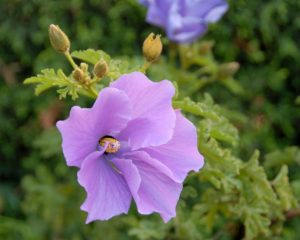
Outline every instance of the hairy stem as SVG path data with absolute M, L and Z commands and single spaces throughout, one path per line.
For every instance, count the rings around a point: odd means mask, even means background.
M 140 70 L 142 71 L 140 72 L 146 73 L 147 69 L 150 67 L 152 62 L 145 61 L 143 65 Z
M 71 56 L 69 51 L 68 51 L 64 53 L 65 56 L 73 68 L 74 69 L 78 68 L 77 64 L 75 63 L 72 57 L 73 56 Z
M 96 98 L 98 97 L 98 93 L 94 87 L 90 86 L 89 89 L 88 89 L 91 94 Z

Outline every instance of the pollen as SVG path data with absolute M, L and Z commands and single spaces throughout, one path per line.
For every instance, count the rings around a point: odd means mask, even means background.
M 99 145 L 103 147 L 107 144 L 107 149 L 106 147 L 105 153 L 115 153 L 120 149 L 121 145 L 119 141 L 113 137 L 109 136 L 106 136 L 102 137 L 99 141 Z

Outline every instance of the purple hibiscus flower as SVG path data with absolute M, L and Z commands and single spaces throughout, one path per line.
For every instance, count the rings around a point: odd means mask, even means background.
M 143 73 L 135 72 L 122 76 L 100 92 L 97 99 L 92 108 L 81 108 L 76 106 L 72 107 L 70 115 L 66 120 L 56 122 L 63 139 L 62 146 L 67 165 L 79 167 L 78 178 L 79 183 L 84 187 L 87 193 L 87 197 L 80 209 L 88 212 L 87 223 L 96 220 L 106 220 L 119 214 L 128 212 L 133 197 L 138 210 L 141 214 L 159 213 L 165 222 L 176 215 L 176 205 L 182 188 L 182 184 L 188 172 L 192 170 L 198 171 L 204 164 L 203 158 L 199 153 L 197 147 L 197 136 L 195 127 L 179 111 L 172 108 L 172 98 L 175 91 L 172 83 L 166 80 L 157 83 L 150 81 Z
M 204 34 L 207 30 L 209 23 L 213 23 L 218 21 L 228 9 L 228 3 L 224 0 L 140 0 L 140 3 L 146 6 L 148 10 L 146 21 L 154 25 L 161 27 L 165 29 L 169 39 L 176 42 L 185 43 L 193 42 Z

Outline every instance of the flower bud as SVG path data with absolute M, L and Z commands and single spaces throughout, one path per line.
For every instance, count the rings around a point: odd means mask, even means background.
M 93 72 L 96 77 L 101 78 L 103 77 L 108 73 L 109 69 L 107 64 L 106 61 L 102 60 L 99 61 L 95 64 Z
M 84 73 L 88 72 L 88 64 L 87 64 L 83 62 L 81 63 L 80 64 L 80 68 Z
M 73 72 L 72 75 L 73 73 L 73 77 L 76 81 L 80 82 L 83 82 L 84 78 L 85 78 L 85 74 L 84 73 L 80 68 L 76 68 Z
M 152 62 L 156 60 L 160 57 L 162 50 L 163 47 L 162 44 L 160 37 L 160 35 L 155 35 L 154 33 L 150 33 L 148 37 L 145 40 L 143 44 L 143 54 L 146 59 L 148 62 Z
M 67 36 L 57 25 L 51 24 L 49 27 L 49 37 L 52 47 L 57 51 L 63 53 L 69 51 L 70 47 L 70 42 Z
M 219 68 L 218 76 L 220 79 L 224 79 L 232 76 L 239 70 L 240 66 L 241 65 L 237 62 L 231 62 L 229 63 L 221 64 Z

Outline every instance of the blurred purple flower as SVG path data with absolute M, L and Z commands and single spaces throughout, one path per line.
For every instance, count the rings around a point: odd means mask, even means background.
M 213 23 L 218 21 L 228 9 L 228 3 L 224 0 L 140 0 L 139 2 L 148 8 L 148 11 L 146 21 L 152 24 L 164 28 L 169 39 L 176 42 L 183 43 L 187 43 L 192 42 L 203 35 L 207 31 L 208 23 Z
M 143 73 L 136 72 L 124 75 L 100 92 L 98 97 L 92 108 L 82 108 L 75 106 L 71 109 L 70 115 L 65 121 L 58 121 L 57 126 L 62 136 L 63 141 L 62 146 L 67 165 L 79 167 L 78 178 L 79 183 L 84 187 L 87 193 L 87 197 L 81 208 L 88 213 L 87 223 L 96 220 L 106 220 L 119 214 L 128 212 L 132 197 L 135 201 L 138 211 L 142 214 L 159 213 L 165 222 L 176 215 L 176 205 L 182 188 L 182 184 L 188 172 L 192 170 L 198 171 L 204 164 L 203 158 L 199 153 L 197 147 L 197 136 L 195 127 L 179 111 L 172 108 L 172 98 L 175 91 L 172 83 L 166 80 L 157 83 L 150 81 Z M 109 139 L 120 144 L 109 146 Z M 100 145 L 99 141 L 106 144 Z

